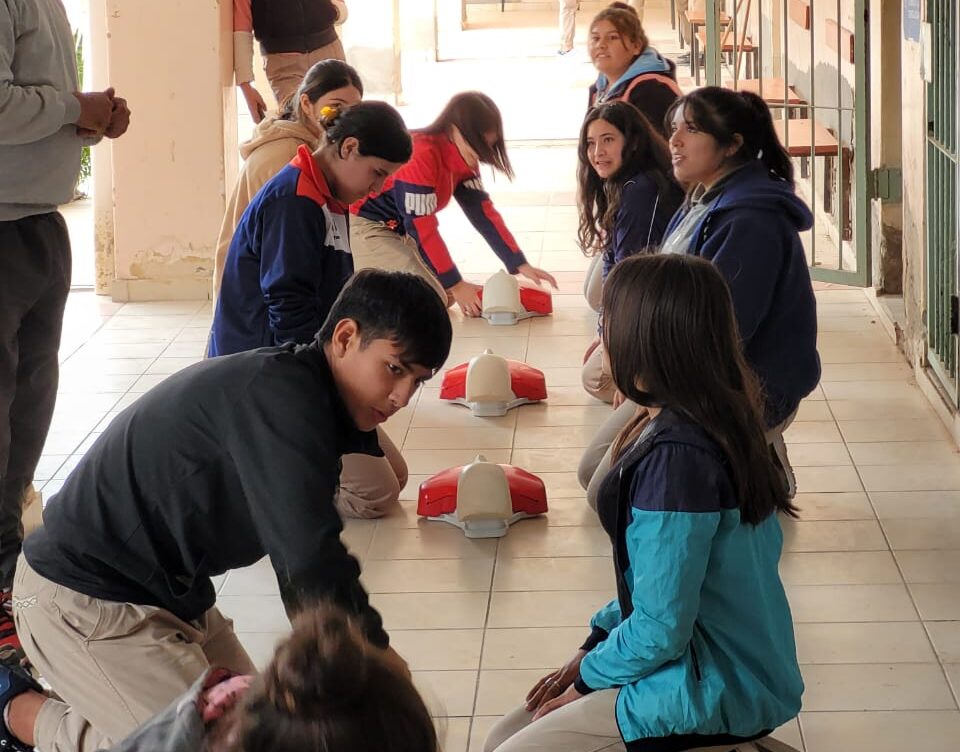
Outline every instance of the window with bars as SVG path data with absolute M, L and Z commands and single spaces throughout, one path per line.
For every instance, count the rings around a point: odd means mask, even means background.
M 927 338 L 929 363 L 940 381 L 954 397 L 956 404 L 958 377 L 957 367 L 958 301 L 957 253 L 958 225 L 958 175 L 960 160 L 958 153 L 958 104 L 957 100 L 958 34 L 958 10 L 956 0 L 928 0 L 927 19 L 932 29 L 932 77 L 927 89 L 927 108 L 928 126 L 927 149 L 926 241 L 927 247 Z

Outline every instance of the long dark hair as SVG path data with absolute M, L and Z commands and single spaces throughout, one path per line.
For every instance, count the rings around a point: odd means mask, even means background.
M 293 622 L 293 633 L 279 645 L 269 666 L 254 682 L 242 701 L 217 722 L 208 736 L 207 747 L 213 752 L 315 752 L 319 750 L 350 750 L 354 752 L 436 752 L 438 745 L 435 728 L 426 706 L 411 681 L 392 668 L 378 655 L 380 651 L 366 642 L 348 616 L 331 606 L 305 610 Z
M 725 455 L 738 497 L 741 521 L 756 525 L 777 509 L 795 516 L 796 509 L 788 499 L 785 485 L 772 461 L 766 438 L 760 384 L 744 359 L 729 290 L 722 275 L 709 261 L 686 254 L 637 255 L 623 260 L 612 271 L 604 284 L 602 341 L 610 360 L 612 378 L 623 395 L 640 405 L 667 407 L 698 423 Z M 636 426 L 630 424 L 620 435 L 613 451 L 622 452 Z
M 627 180 L 642 172 L 650 176 L 658 187 L 663 205 L 675 206 L 676 202 L 668 201 L 679 189 L 673 179 L 670 156 L 666 141 L 635 106 L 625 101 L 614 101 L 603 104 L 588 111 L 580 131 L 577 168 L 579 217 L 578 244 L 585 255 L 593 255 L 601 251 L 605 238 L 610 238 L 614 230 L 614 223 L 620 207 L 623 187 Z M 621 168 L 607 179 L 600 177 L 589 162 L 587 139 L 589 126 L 598 119 L 608 122 L 623 134 L 624 142 Z
M 794 184 L 794 170 L 789 155 L 779 141 L 768 106 L 759 96 L 749 92 L 737 92 L 721 87 L 709 86 L 698 89 L 677 99 L 666 113 L 664 123 L 668 133 L 672 131 L 672 123 L 678 110 L 683 112 L 685 120 L 695 125 L 699 130 L 712 136 L 722 148 L 736 144 L 735 135 L 740 134 L 743 146 L 730 158 L 732 164 L 738 166 L 755 159 L 762 161 L 769 171 L 786 182 Z
M 300 120 L 302 116 L 301 101 L 302 95 L 306 94 L 311 103 L 316 103 L 318 99 L 329 92 L 352 85 L 363 96 L 363 85 L 358 73 L 353 67 L 342 61 L 335 59 L 327 59 L 318 62 L 310 67 L 297 90 L 286 102 L 281 109 L 279 118 L 285 120 Z
M 506 151 L 502 118 L 499 108 L 489 96 L 480 92 L 469 91 L 459 93 L 453 96 L 435 120 L 419 132 L 431 135 L 449 135 L 451 127 L 456 127 L 470 147 L 476 152 L 481 163 L 489 165 L 512 180 L 514 172 Z M 492 146 L 486 142 L 485 134 L 495 133 L 495 140 Z
M 403 164 L 409 160 L 412 154 L 412 139 L 400 114 L 389 104 L 377 101 L 365 101 L 345 109 L 331 108 L 331 115 L 320 119 L 325 131 L 325 140 L 322 148 L 332 145 L 338 149 L 343 140 L 349 137 L 355 137 L 359 142 L 359 153 L 365 156 L 374 156 L 391 162 Z

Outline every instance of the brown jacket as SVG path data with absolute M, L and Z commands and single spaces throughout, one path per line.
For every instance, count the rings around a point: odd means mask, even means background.
M 297 122 L 268 118 L 256 126 L 253 137 L 241 145 L 240 152 L 244 162 L 232 193 L 227 204 L 217 241 L 213 279 L 213 300 L 217 297 L 227 254 L 235 230 L 246 207 L 263 185 L 293 159 L 300 145 L 307 145 L 312 151 L 318 147 L 320 137 Z

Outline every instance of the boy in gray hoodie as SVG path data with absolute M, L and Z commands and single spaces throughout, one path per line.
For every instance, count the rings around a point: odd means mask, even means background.
M 71 200 L 79 172 L 81 147 L 105 137 L 116 138 L 126 131 L 130 114 L 125 101 L 112 91 L 79 93 L 73 38 L 62 0 L 0 0 L 0 607 L 0 661 L 18 657 L 21 648 L 9 615 L 10 589 L 22 538 L 21 511 L 51 423 L 58 385 L 58 353 L 64 308 L 71 281 L 71 252 L 66 226 L 56 207 Z

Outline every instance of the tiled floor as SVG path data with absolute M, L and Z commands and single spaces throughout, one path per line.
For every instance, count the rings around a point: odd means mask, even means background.
M 534 680 L 563 661 L 578 643 L 590 614 L 614 592 L 609 547 L 575 480 L 578 456 L 609 409 L 586 396 L 579 386 L 579 359 L 596 326 L 579 292 L 586 262 L 574 248 L 573 148 L 533 142 L 510 147 L 519 179 L 491 183 L 496 200 L 532 262 L 558 274 L 561 284 L 553 316 L 502 329 L 458 318 L 451 364 L 462 362 L 486 347 L 544 369 L 550 390 L 547 404 L 521 408 L 500 419 L 479 419 L 438 399 L 438 383 L 431 383 L 386 426 L 407 457 L 411 474 L 401 511 L 381 522 L 349 521 L 344 538 L 364 565 L 364 579 L 398 649 L 409 661 L 440 722 L 449 752 L 477 751 L 492 720 L 518 703 Z M 802 520 L 788 525 L 781 571 L 790 595 L 807 689 L 800 719 L 780 731 L 781 738 L 808 752 L 949 752 L 960 747 L 960 458 L 860 290 L 821 287 L 818 294 L 824 381 L 804 404 L 787 436 L 799 479 Z M 60 399 L 37 479 L 48 499 L 112 417 L 163 378 L 201 358 L 210 318 L 207 302 L 115 304 L 88 293 L 72 294 L 65 322 Z M 501 541 L 468 541 L 453 527 L 417 521 L 412 506 L 419 482 L 440 469 L 470 460 L 481 450 L 490 460 L 511 461 L 541 475 L 547 485 L 551 510 L 546 518 L 518 523 Z M 220 579 L 219 603 L 235 620 L 246 646 L 262 662 L 287 626 L 270 566 L 262 563 Z M 496 261 L 455 208 L 442 216 L 442 228 L 462 268 L 478 282 L 496 268 Z M 537 123 L 514 121 L 525 137 Z
M 595 326 L 579 291 L 585 261 L 570 249 L 574 221 L 568 180 L 555 183 L 563 192 L 503 192 L 497 202 L 535 261 L 560 274 L 555 315 L 503 329 L 455 317 L 454 364 L 488 347 L 544 369 L 551 394 L 546 404 L 521 408 L 500 419 L 476 419 L 464 409 L 439 402 L 437 383 L 431 383 L 386 427 L 403 449 L 412 473 L 400 513 L 379 522 L 349 521 L 345 539 L 364 564 L 364 580 L 400 652 L 407 658 L 444 727 L 449 751 L 476 750 L 493 718 L 516 704 L 535 678 L 562 662 L 578 642 L 591 611 L 611 596 L 613 585 L 607 542 L 576 483 L 575 468 L 581 450 L 609 410 L 581 392 L 577 364 Z M 799 478 L 802 521 L 788 524 L 782 571 L 792 603 L 807 689 L 800 721 L 781 731 L 784 739 L 809 752 L 879 751 L 945 752 L 959 747 L 960 719 L 960 459 L 859 290 L 818 288 L 824 377 L 787 434 Z M 49 498 L 112 416 L 164 377 L 200 358 L 210 318 L 208 303 L 196 302 L 114 304 L 85 292 L 72 295 L 66 320 L 60 401 L 38 476 Z M 491 460 L 513 462 L 544 477 L 552 509 L 545 519 L 521 522 L 501 541 L 468 541 L 453 527 L 418 521 L 412 509 L 418 483 L 437 470 L 467 461 L 481 451 Z M 220 606 L 234 618 L 247 646 L 261 662 L 287 625 L 268 564 L 230 573 L 220 584 Z M 495 268 L 495 257 L 478 246 L 465 222 L 451 209 L 443 228 L 456 253 L 478 281 Z M 562 172 L 572 159 L 571 148 L 514 149 L 523 188 L 525 170 Z

